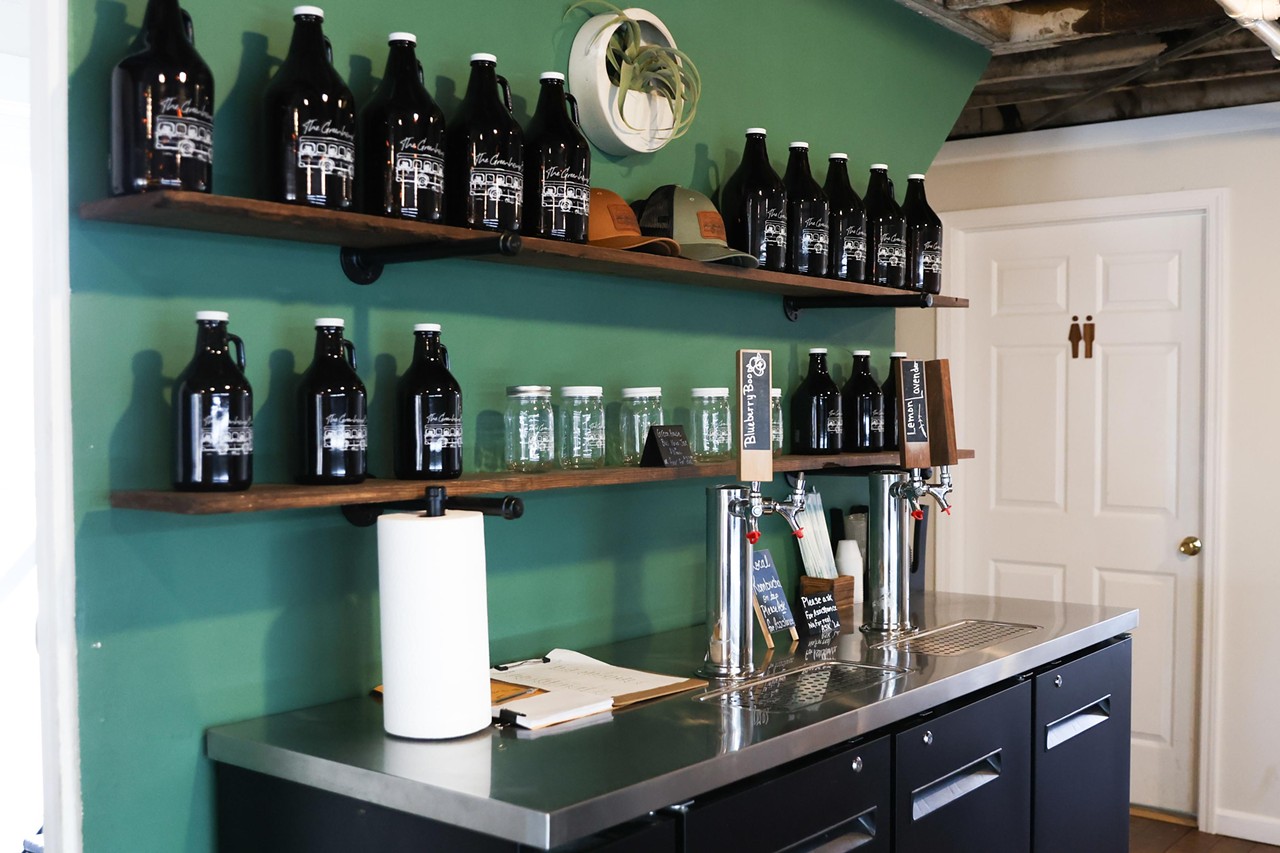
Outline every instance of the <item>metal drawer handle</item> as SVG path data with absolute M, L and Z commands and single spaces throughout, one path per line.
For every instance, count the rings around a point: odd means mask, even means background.
M 1111 705 L 1111 693 L 1086 706 L 1046 725 L 1046 752 L 1066 742 L 1087 730 L 1103 723 L 1110 719 Z
M 860 756 L 855 756 L 851 763 L 851 767 L 854 773 L 860 773 L 864 767 L 863 760 Z
M 912 820 L 917 821 L 944 806 L 955 801 L 1000 777 L 1002 760 L 1002 749 L 998 749 L 973 762 L 913 791 Z

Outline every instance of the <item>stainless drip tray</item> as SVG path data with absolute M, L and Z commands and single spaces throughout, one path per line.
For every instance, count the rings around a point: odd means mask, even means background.
M 697 701 L 716 700 L 726 705 L 764 711 L 794 712 L 837 697 L 902 677 L 909 670 L 899 668 L 840 662 L 819 662 L 698 695 Z
M 889 639 L 873 646 L 877 649 L 893 649 L 906 652 L 938 656 L 953 656 L 995 645 L 1010 639 L 1038 630 L 1040 626 L 980 620 L 965 620 L 912 635 Z

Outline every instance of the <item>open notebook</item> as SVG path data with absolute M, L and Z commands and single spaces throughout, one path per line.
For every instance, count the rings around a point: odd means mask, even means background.
M 499 720 L 532 729 L 608 711 L 638 702 L 703 686 L 707 683 L 699 679 L 662 675 L 610 665 L 574 651 L 555 649 L 542 658 L 514 662 L 491 669 L 491 683 L 494 698 L 493 715 Z

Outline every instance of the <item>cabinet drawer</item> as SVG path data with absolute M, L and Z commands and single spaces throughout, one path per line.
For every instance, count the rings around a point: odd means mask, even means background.
M 1097 853 L 1125 853 L 1128 848 L 1128 811 L 1130 766 L 1131 670 L 1132 640 L 1127 638 L 1088 653 L 1035 676 L 1034 744 L 1033 749 L 1034 853 L 1071 853 L 1085 849 Z
M 888 736 L 862 743 L 838 747 L 819 756 L 749 779 L 696 800 L 682 815 L 685 853 L 716 853 L 730 849 L 736 853 L 764 853 L 834 849 L 864 853 L 889 851 L 890 743 Z
M 901 853 L 997 853 L 1029 850 L 1031 837 L 1030 800 L 1031 683 L 1024 681 L 972 703 L 927 720 L 895 735 L 895 849 Z

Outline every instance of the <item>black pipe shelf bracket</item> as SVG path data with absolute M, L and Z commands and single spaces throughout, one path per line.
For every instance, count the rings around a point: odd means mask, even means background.
M 934 303 L 934 296 L 928 293 L 913 292 L 900 295 L 875 296 L 860 294 L 845 296 L 817 296 L 809 297 L 783 296 L 783 308 L 787 319 L 794 322 L 799 320 L 801 310 L 813 309 L 882 307 L 905 308 L 932 308 Z
M 520 253 L 522 246 L 520 235 L 514 232 L 504 231 L 460 240 L 444 240 L 408 245 L 368 248 L 341 247 L 340 252 L 341 269 L 353 283 L 361 285 L 373 284 L 381 276 L 385 265 L 461 257 L 496 254 L 511 257 Z
M 446 509 L 473 511 L 501 517 L 507 520 L 516 520 L 524 514 L 524 503 L 522 499 L 513 495 L 492 498 L 474 497 L 448 497 L 445 486 L 427 486 L 421 499 L 409 501 L 399 501 L 376 504 L 368 503 L 342 505 L 340 509 L 345 519 L 353 525 L 359 527 L 372 527 L 383 512 L 396 510 L 405 511 L 420 511 L 429 516 L 437 517 L 443 515 Z

